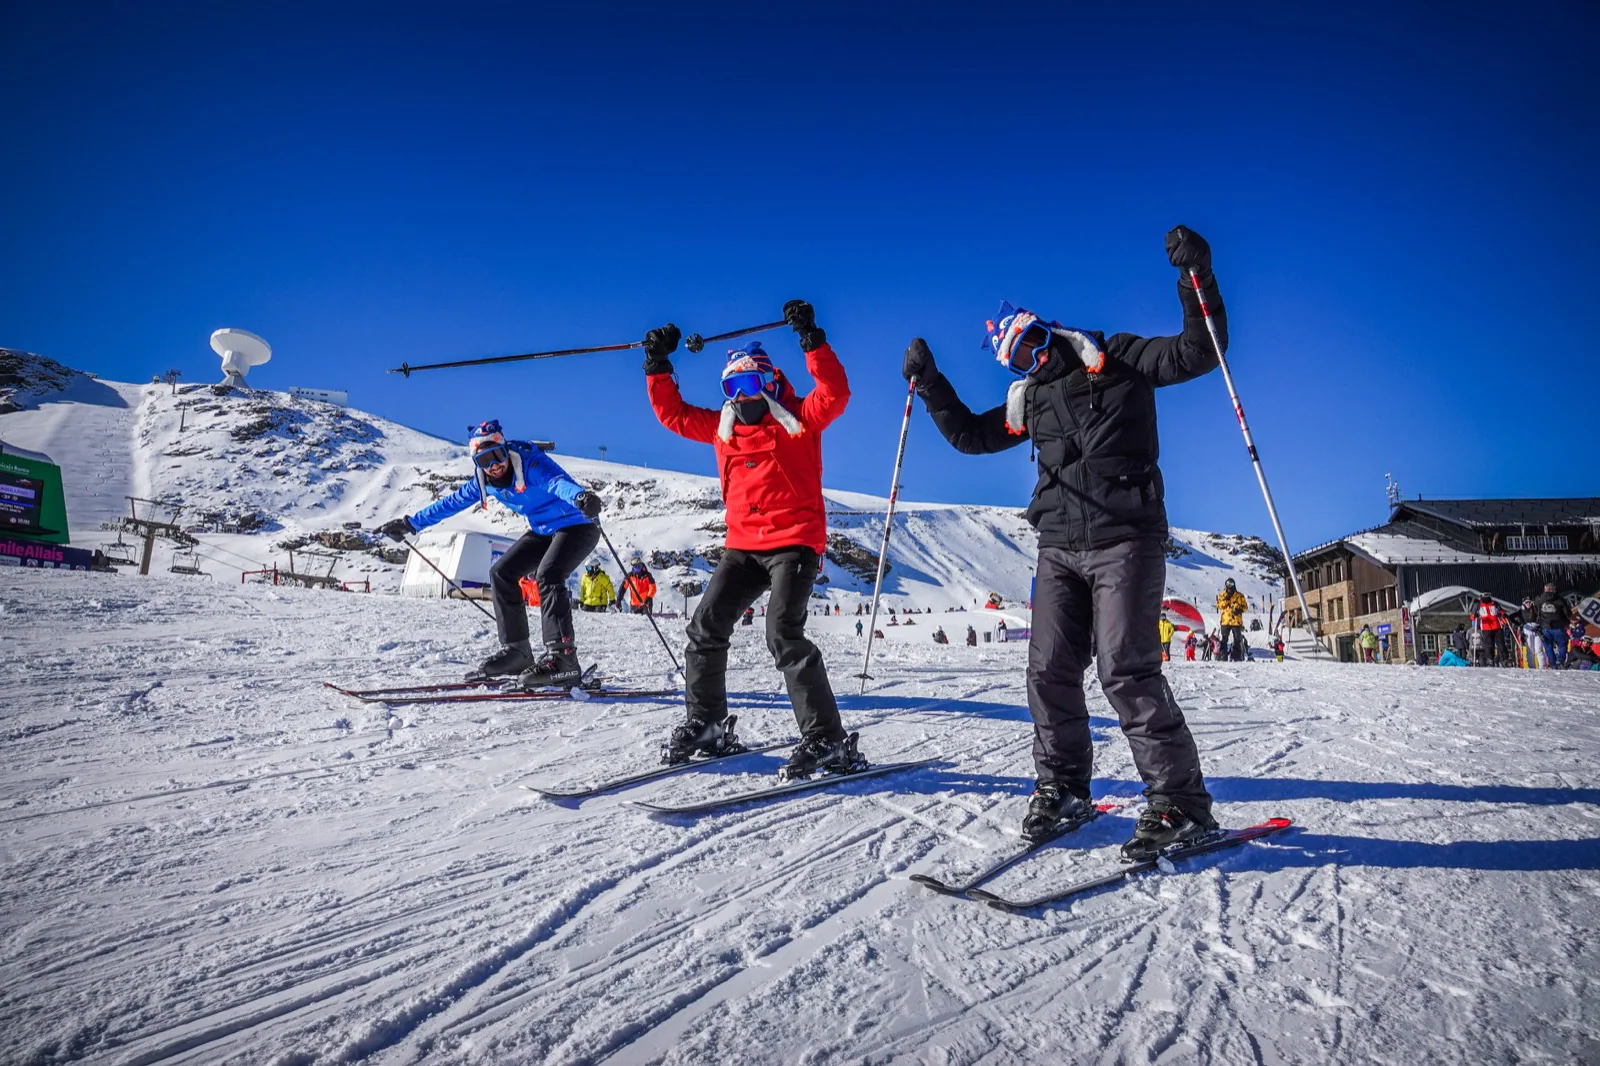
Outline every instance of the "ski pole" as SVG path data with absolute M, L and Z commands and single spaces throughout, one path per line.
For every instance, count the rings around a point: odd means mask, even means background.
M 399 373 L 408 378 L 415 371 L 487 365 L 521 361 L 628 350 L 643 347 L 643 340 L 630 343 L 577 348 L 435 363 L 413 366 L 406 362 L 386 372 Z M 740 329 L 704 338 L 697 334 L 690 334 L 684 344 L 692 353 L 701 351 L 705 343 L 729 339 L 763 331 L 786 325 L 783 320 Z
M 909 380 L 907 396 L 894 466 L 885 524 L 875 582 L 870 625 L 868 629 L 868 641 L 862 670 L 860 694 L 864 695 L 867 681 L 872 679 L 869 671 L 871 654 L 880 602 L 881 590 L 887 562 L 887 553 L 894 514 L 898 498 L 899 482 L 905 451 L 916 383 L 915 376 Z
M 468 597 L 463 589 L 420 551 L 409 538 L 402 538 L 408 549 L 439 575 L 462 599 L 466 599 L 487 617 L 498 625 L 497 619 L 475 599 Z
M 1321 650 L 1320 638 L 1290 553 L 1273 497 L 1268 486 L 1263 466 L 1253 439 L 1220 342 L 1216 326 L 1203 294 L 1197 271 L 1191 266 L 1188 273 L 1203 314 L 1236 415 L 1284 558 L 1288 574 L 1316 647 Z
M 660 630 L 652 612 L 647 611 L 646 615 L 663 647 L 673 664 L 676 672 L 681 675 L 683 671 L 664 636 Z M 608 536 L 599 522 L 591 519 L 615 560 L 620 572 L 624 575 L 623 581 L 625 586 L 627 570 Z

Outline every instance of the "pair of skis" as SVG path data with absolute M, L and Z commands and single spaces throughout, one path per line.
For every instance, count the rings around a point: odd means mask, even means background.
M 816 777 L 738 792 L 701 801 L 681 804 L 635 801 L 633 805 L 653 814 L 683 816 L 717 813 L 745 805 L 817 791 L 852 781 L 902 772 L 932 764 L 938 759 L 927 759 L 871 765 L 844 773 L 826 774 Z M 593 785 L 575 788 L 522 785 L 524 789 L 554 800 L 580 800 L 636 786 L 740 756 L 762 753 L 793 745 L 797 741 L 785 740 L 749 747 L 738 743 L 738 749 L 607 780 Z M 727 728 L 731 734 L 736 717 L 730 715 Z
M 1257 825 L 1231 830 L 1217 830 L 1199 839 L 1165 849 L 1147 858 L 1123 864 L 1103 874 L 1075 881 L 1033 897 L 1017 899 L 1002 896 L 981 887 L 1034 854 L 1047 844 L 1093 820 L 1101 814 L 1123 806 L 1116 803 L 1100 803 L 1093 813 L 1059 827 L 1048 839 L 1028 843 L 1023 849 L 999 860 L 960 883 L 950 883 L 922 874 L 912 874 L 911 880 L 944 894 L 959 896 L 985 903 L 994 908 L 1013 913 L 1026 912 L 1061 903 L 1095 890 L 1122 883 L 1135 875 L 1155 869 L 1168 869 L 1178 862 L 1243 844 L 1291 827 L 1291 820 L 1284 818 L 1271 818 Z
M 390 705 L 475 703 L 480 702 L 518 702 L 573 698 L 654 698 L 678 694 L 676 689 L 642 690 L 609 688 L 597 682 L 595 665 L 591 665 L 583 674 L 578 685 L 568 689 L 555 688 L 526 691 L 514 688 L 515 679 L 507 677 L 483 678 L 458 682 L 365 689 L 352 689 L 325 682 L 325 686 L 351 698 Z

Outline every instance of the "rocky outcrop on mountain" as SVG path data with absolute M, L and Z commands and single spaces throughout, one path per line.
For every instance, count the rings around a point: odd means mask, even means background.
M 92 380 L 87 375 L 67 367 L 44 356 L 7 348 L 0 348 L 0 415 L 26 409 L 40 398 L 65 390 L 75 382 Z

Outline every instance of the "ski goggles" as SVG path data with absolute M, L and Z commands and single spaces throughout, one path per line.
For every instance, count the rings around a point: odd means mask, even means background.
M 997 324 L 988 322 L 990 343 L 996 353 L 996 359 L 1011 372 L 1020 376 L 1030 373 L 1043 362 L 1043 355 L 1048 352 L 1051 336 L 1051 328 L 1030 312 L 1019 310 L 1003 319 Z
M 474 464 L 482 470 L 508 462 L 509 450 L 505 444 L 491 444 L 477 451 L 472 457 Z
M 772 376 L 758 371 L 741 371 L 721 378 L 721 384 L 725 395 L 729 400 L 744 397 L 754 398 L 762 394 L 772 382 Z

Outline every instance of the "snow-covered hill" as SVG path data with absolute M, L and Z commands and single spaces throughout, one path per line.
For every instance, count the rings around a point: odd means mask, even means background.
M 111 384 L 66 370 L 64 377 L 37 363 L 27 409 L 0 416 L 0 442 L 48 454 L 63 467 L 74 543 L 112 546 L 119 535 L 101 527 L 127 513 L 126 495 L 159 500 L 179 508 L 178 521 L 199 540 L 197 564 L 222 582 L 237 582 L 242 572 L 288 562 L 287 548 L 308 549 L 329 556 L 309 566 L 352 580 L 369 578 L 377 590 L 397 589 L 403 554 L 365 530 L 420 507 L 458 486 L 470 471 L 466 448 L 370 414 L 272 392 L 218 390 L 206 385 Z M 942 612 L 957 605 L 972 609 L 996 591 L 1012 605 L 1026 604 L 1037 543 L 1017 508 L 902 502 L 897 514 L 886 583 L 887 604 Z M 708 574 L 722 541 L 723 516 L 717 479 L 557 454 L 558 462 L 607 500 L 606 527 L 620 553 L 640 552 L 652 560 L 661 584 Z M 1255 606 L 1278 593 L 1265 561 L 1271 553 L 1256 539 L 1174 528 L 1168 593 L 1207 608 L 1227 577 L 1233 577 Z M 830 558 L 817 597 L 848 612 L 869 595 L 887 501 L 880 496 L 830 491 Z M 527 527 L 516 516 L 496 507 L 457 516 L 451 524 L 516 536 Z M 177 549 L 167 546 L 156 557 L 163 576 Z M 1014 624 L 1027 618 L 1020 606 L 1006 613 Z
M 875 760 L 938 757 L 931 768 L 699 820 L 651 821 L 631 800 L 700 797 L 771 781 L 776 753 L 577 804 L 549 804 L 518 785 L 590 781 L 648 766 L 682 708 L 675 700 L 407 707 L 402 720 L 321 687 L 322 679 L 388 685 L 451 677 L 483 653 L 491 627 L 463 604 L 304 590 L 0 569 L 0 737 L 0 1062 L 11 1064 L 538 1066 L 1177 1064 L 1592 1063 L 1600 1060 L 1600 704 L 1596 674 L 1290 663 L 1173 663 L 1166 673 L 1195 733 L 1220 817 L 1235 825 L 1286 815 L 1299 829 L 1036 915 L 1007 915 L 916 887 L 910 873 L 960 876 L 1013 850 L 1032 777 L 1021 646 L 886 645 L 865 698 L 846 680 L 862 649 L 852 632 L 819 631 L 847 721 Z M 758 627 L 735 630 L 729 676 L 733 708 L 751 740 L 791 737 L 794 724 Z M 998 886 L 1019 894 L 1106 869 L 1132 825 L 1130 811 L 1105 817 L 1004 876 Z M 579 637 L 609 672 L 659 680 L 666 662 L 642 618 L 579 614 Z M 1098 795 L 1134 799 L 1141 785 L 1103 696 L 1090 689 Z

